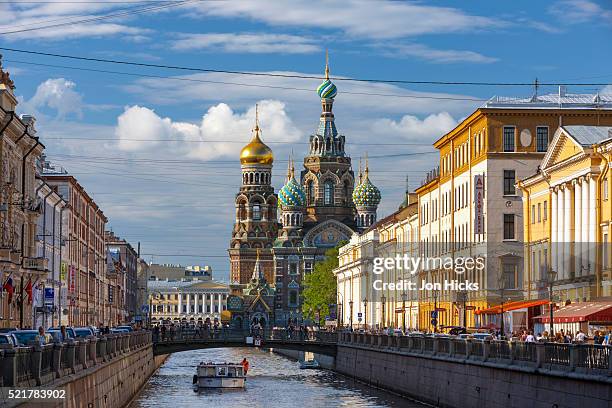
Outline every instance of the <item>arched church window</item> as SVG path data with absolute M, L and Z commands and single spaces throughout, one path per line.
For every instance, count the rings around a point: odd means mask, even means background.
M 330 139 L 328 138 L 327 137 L 325 144 L 325 150 L 328 151 L 331 149 Z
M 307 182 L 307 204 L 309 205 L 313 205 L 315 201 L 315 197 L 314 184 L 313 180 L 311 180 Z
M 260 180 L 259 173 L 255 173 L 255 183 L 258 184 L 259 184 L 259 178 Z
M 255 204 L 252 208 L 253 216 L 253 220 L 260 220 L 261 218 L 261 207 L 259 204 Z
M 334 186 L 332 182 L 330 181 L 326 181 L 324 187 L 324 201 L 325 205 L 333 205 L 334 201 Z
M 246 210 L 244 202 L 240 202 L 239 204 L 238 215 L 239 220 L 242 221 L 246 219 Z
M 349 204 L 351 199 L 350 188 L 350 184 L 348 180 L 347 179 L 344 183 L 344 197 L 346 204 Z
M 253 173 L 249 173 L 249 184 L 252 184 L 253 182 Z

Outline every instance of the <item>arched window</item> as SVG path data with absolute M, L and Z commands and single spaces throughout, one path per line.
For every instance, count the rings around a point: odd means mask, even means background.
M 314 205 L 315 199 L 315 191 L 314 184 L 313 180 L 311 180 L 307 182 L 307 204 L 310 205 Z
M 238 214 L 238 218 L 240 221 L 244 221 L 246 218 L 246 210 L 244 202 L 240 202 L 239 205 Z
M 255 184 L 259 184 L 259 173 L 255 173 Z
M 327 205 L 333 205 L 334 203 L 334 186 L 332 182 L 330 181 L 326 181 L 324 187 L 324 204 Z
M 260 220 L 261 218 L 261 208 L 259 204 L 254 204 L 252 208 L 253 216 L 252 215 L 253 220 Z
M 348 204 L 349 204 L 351 200 L 350 188 L 350 184 L 348 180 L 346 180 L 344 184 L 344 199 L 347 205 Z

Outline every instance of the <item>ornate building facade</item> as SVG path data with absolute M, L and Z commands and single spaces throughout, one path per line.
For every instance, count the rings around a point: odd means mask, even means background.
M 321 101 L 322 111 L 317 129 L 309 138 L 309 150 L 297 180 L 293 160 L 289 161 L 286 183 L 276 195 L 270 182 L 273 158 L 272 150 L 261 141 L 258 122 L 254 130 L 254 137 L 241 153 L 242 185 L 236 197 L 236 219 L 229 250 L 231 267 L 232 293 L 237 296 L 242 296 L 257 265 L 265 280 L 274 290 L 273 303 L 270 307 L 274 324 L 281 325 L 301 321 L 302 283 L 304 276 L 312 271 L 315 262 L 324 258 L 325 251 L 334 247 L 340 242 L 348 241 L 354 232 L 366 229 L 376 221 L 376 209 L 380 200 L 380 192 L 368 179 L 368 169 L 356 188 L 350 157 L 345 152 L 345 136 L 340 134 L 336 128 L 333 105 L 338 90 L 329 77 L 329 67 L 326 63 L 325 79 L 316 91 Z M 257 249 L 260 248 L 259 262 L 255 263 Z

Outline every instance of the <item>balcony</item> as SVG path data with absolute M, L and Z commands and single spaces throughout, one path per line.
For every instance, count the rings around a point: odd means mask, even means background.
M 34 258 L 26 257 L 23 260 L 23 268 L 28 269 L 40 271 L 46 271 L 48 266 L 48 260 L 45 258 L 38 257 Z
M 14 264 L 19 265 L 20 263 L 20 252 L 17 251 L 11 248 L 5 248 L 7 247 L 3 248 L 0 248 L 0 262 L 5 262 Z

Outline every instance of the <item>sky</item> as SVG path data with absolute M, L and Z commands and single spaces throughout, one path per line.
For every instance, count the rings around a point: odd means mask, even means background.
M 368 154 L 371 180 L 381 189 L 383 199 L 378 211 L 379 219 L 397 209 L 407 187 L 414 190 L 439 158 L 431 144 L 494 95 L 525 97 L 533 94 L 534 87 L 413 84 L 347 81 L 342 79 L 369 79 L 458 82 L 539 82 L 612 83 L 610 44 L 612 29 L 612 2 L 583 0 L 488 2 L 349 1 L 290 0 L 279 2 L 226 0 L 140 1 L 0 1 L 0 47 L 91 58 L 208 69 L 218 72 L 201 72 L 66 59 L 1 50 L 4 66 L 15 82 L 19 113 L 35 114 L 37 130 L 49 160 L 66 168 L 83 185 L 109 218 L 107 227 L 136 246 L 140 241 L 143 258 L 150 262 L 212 266 L 215 278 L 227 281 L 229 273 L 227 250 L 235 215 L 234 198 L 241 181 L 238 155 L 254 127 L 255 105 L 259 104 L 262 138 L 274 151 L 273 183 L 277 191 L 284 184 L 288 158 L 292 151 L 298 165 L 306 154 L 308 137 L 317 128 L 321 107 L 315 89 L 321 80 L 268 76 L 248 76 L 219 72 L 230 71 L 316 76 L 324 75 L 325 50 L 329 50 L 331 74 L 339 90 L 334 107 L 338 131 L 346 136 L 346 148 L 357 172 L 360 158 Z M 569 86 L 570 93 L 612 93 L 612 87 L 601 85 Z M 539 93 L 558 92 L 553 86 L 543 86 Z

